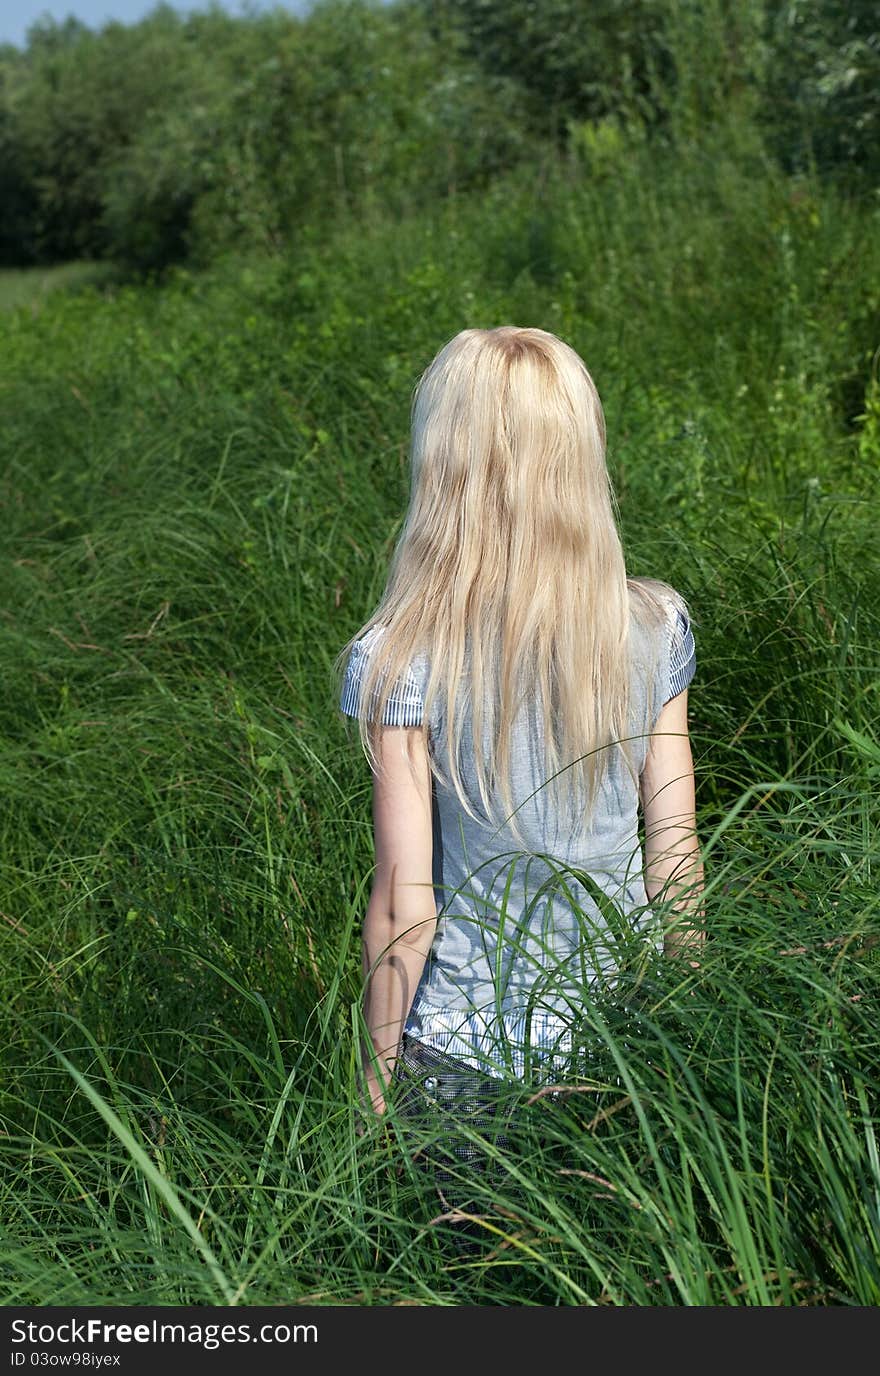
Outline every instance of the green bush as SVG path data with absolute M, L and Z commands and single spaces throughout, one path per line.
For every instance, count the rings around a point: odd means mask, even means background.
M 0 148 L 6 217 L 0 235 L 0 261 L 23 264 L 102 255 L 143 273 L 185 261 L 202 265 L 235 248 L 275 251 L 362 215 L 405 215 L 425 204 L 484 187 L 495 177 L 563 148 L 584 175 L 613 176 L 631 141 L 708 149 L 707 134 L 760 163 L 766 146 L 786 168 L 844 177 L 859 192 L 876 184 L 878 27 L 870 6 L 782 5 L 776 0 L 551 0 L 445 0 L 441 5 L 412 0 L 324 0 L 302 19 L 280 10 L 234 18 L 217 9 L 184 17 L 162 5 L 130 28 L 112 22 L 94 33 L 76 21 L 35 25 L 24 53 L 8 47 L 0 55 Z
M 768 42 L 775 57 L 768 69 L 764 116 L 778 154 L 790 169 L 815 166 L 858 189 L 880 186 L 880 18 L 876 5 L 867 0 L 850 0 L 843 6 L 835 0 L 798 0 L 768 6 Z

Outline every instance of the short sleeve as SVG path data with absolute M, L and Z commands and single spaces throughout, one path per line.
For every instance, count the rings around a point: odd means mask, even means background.
M 690 685 L 696 670 L 696 659 L 694 637 L 689 618 L 686 612 L 676 606 L 672 622 L 668 688 L 665 701 L 669 701 Z
M 422 724 L 423 712 L 423 692 L 418 676 L 410 666 L 405 676 L 396 683 L 389 697 L 382 723 L 389 726 L 416 726 Z M 347 716 L 358 717 L 362 682 L 371 653 L 376 644 L 381 627 L 374 627 L 366 636 L 355 642 L 349 655 L 343 680 L 339 707 Z

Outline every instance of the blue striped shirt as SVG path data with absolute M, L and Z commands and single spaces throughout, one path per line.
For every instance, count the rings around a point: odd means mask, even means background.
M 542 784 L 542 761 L 527 742 L 541 737 L 541 725 L 523 732 L 514 750 L 514 801 L 531 850 L 524 854 L 504 828 L 469 818 L 452 790 L 432 782 L 434 840 L 433 875 L 438 911 L 438 931 L 405 1027 L 407 1035 L 492 1075 L 539 1079 L 560 1074 L 572 1049 L 572 1009 L 584 987 L 572 974 L 572 966 L 583 967 L 585 922 L 593 973 L 598 981 L 614 969 L 613 943 L 600 908 L 585 887 L 577 893 L 578 917 L 568 902 L 552 897 L 539 912 L 535 897 L 527 898 L 530 881 L 543 891 L 554 876 L 544 856 L 556 856 L 562 866 L 585 870 L 632 924 L 659 948 L 659 939 L 644 889 L 638 830 L 638 792 L 613 753 L 590 823 L 574 831 L 548 807 Z M 643 647 L 642 663 L 653 665 L 654 722 L 662 705 L 688 687 L 696 670 L 694 637 L 687 613 L 670 599 L 659 643 Z M 421 724 L 429 661 L 419 655 L 391 693 L 383 720 L 385 725 L 414 726 Z M 364 667 L 383 629 L 376 626 L 351 649 L 339 703 L 344 713 L 356 717 Z M 646 683 L 633 682 L 633 734 L 643 734 L 642 768 L 652 721 L 648 722 Z M 443 722 L 435 706 L 430 749 L 446 750 Z M 462 776 L 473 806 L 479 797 L 474 772 L 465 768 Z M 498 861 L 513 857 L 517 883 L 502 875 Z M 466 731 L 465 756 L 474 752 Z M 649 634 L 634 623 L 634 636 Z M 579 889 L 567 876 L 567 888 Z

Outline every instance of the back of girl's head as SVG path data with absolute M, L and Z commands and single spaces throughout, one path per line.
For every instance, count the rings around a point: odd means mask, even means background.
M 610 512 L 605 453 L 605 424 L 598 393 L 586 366 L 576 352 L 557 337 L 541 329 L 504 326 L 492 329 L 464 329 L 445 345 L 423 374 L 413 398 L 412 471 L 414 489 L 442 494 L 445 507 L 464 505 L 475 522 L 493 518 L 515 527 L 525 514 L 535 539 L 556 542 L 570 520 L 575 522 L 583 539 L 585 515 L 606 522 Z
M 485 814 L 492 817 L 499 788 L 504 816 L 514 812 L 511 767 L 514 723 L 524 695 L 536 694 L 546 729 L 546 774 L 569 797 L 576 782 L 587 785 L 589 808 L 607 763 L 609 741 L 628 737 L 630 592 L 605 454 L 605 423 L 597 390 L 581 357 L 562 340 L 538 328 L 463 329 L 441 349 L 419 380 L 413 397 L 410 500 L 380 603 L 360 635 L 381 624 L 383 641 L 362 683 L 361 739 L 375 768 L 379 724 L 389 692 L 416 653 L 426 652 L 431 667 L 423 695 L 426 720 L 437 697 L 448 746 L 443 752 L 451 783 L 469 812 L 477 799 L 464 788 L 458 765 L 465 724 L 476 746 L 477 791 Z M 445 782 L 439 751 L 432 755 L 432 770 Z M 485 730 L 489 753 L 479 749 Z

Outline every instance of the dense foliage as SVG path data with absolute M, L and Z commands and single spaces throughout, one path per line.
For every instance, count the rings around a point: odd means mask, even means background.
M 378 207 L 398 214 L 431 199 L 479 186 L 542 149 L 606 138 L 608 124 L 692 136 L 697 129 L 748 112 L 761 122 L 774 153 L 791 168 L 813 165 L 865 187 L 878 184 L 880 33 L 875 7 L 863 0 L 852 3 L 767 0 L 525 0 L 400 0 L 388 5 L 362 0 L 322 0 L 305 19 L 280 10 L 236 19 L 216 9 L 183 17 L 163 5 L 133 27 L 111 22 L 95 33 L 74 20 L 35 24 L 24 52 L 8 46 L 0 52 L 0 188 L 5 209 L 0 234 L 0 263 L 22 264 L 98 255 L 144 270 L 182 261 L 204 262 L 233 245 L 276 248 L 305 230 Z

